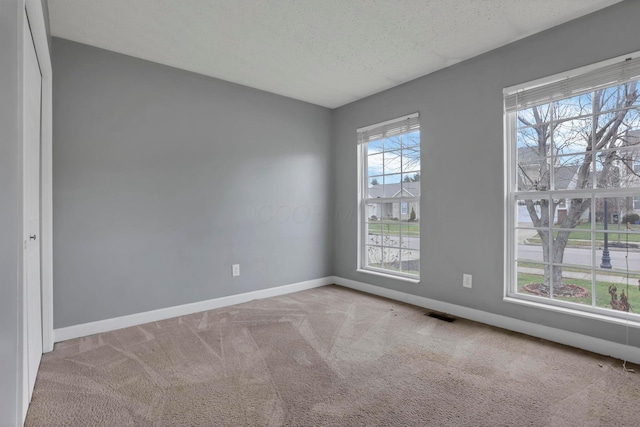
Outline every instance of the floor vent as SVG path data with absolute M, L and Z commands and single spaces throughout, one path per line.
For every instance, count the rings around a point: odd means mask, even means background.
M 441 320 L 448 322 L 452 322 L 455 320 L 454 318 L 442 313 L 434 312 L 427 312 L 429 313 L 425 313 L 425 315 Z

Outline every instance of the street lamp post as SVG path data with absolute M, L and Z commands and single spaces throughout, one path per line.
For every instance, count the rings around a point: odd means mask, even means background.
M 608 226 L 608 205 L 606 197 L 604 200 L 604 224 L 603 222 L 604 230 L 604 247 L 602 255 L 601 263 L 600 267 L 604 269 L 610 269 L 612 268 L 609 250 L 608 245 L 608 232 L 607 234 Z

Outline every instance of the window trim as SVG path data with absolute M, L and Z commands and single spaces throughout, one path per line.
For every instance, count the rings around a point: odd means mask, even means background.
M 518 293 L 517 289 L 516 252 L 516 243 L 515 234 L 519 227 L 516 220 L 517 210 L 516 199 L 527 192 L 533 198 L 558 196 L 571 197 L 577 191 L 567 190 L 550 190 L 542 192 L 528 192 L 518 190 L 516 176 L 517 158 L 518 154 L 514 142 L 517 138 L 517 124 L 515 118 L 519 109 L 507 106 L 506 102 L 508 97 L 520 92 L 552 84 L 557 82 L 600 70 L 606 67 L 632 59 L 636 61 L 640 58 L 640 50 L 599 62 L 524 83 L 503 88 L 503 139 L 504 143 L 503 160 L 505 166 L 503 169 L 504 177 L 503 211 L 505 215 L 503 241 L 504 278 L 503 293 L 503 301 L 507 302 L 611 323 L 640 328 L 640 317 L 634 314 L 595 306 L 582 306 L 578 304 Z M 579 192 L 582 197 L 590 192 L 592 208 L 597 197 L 611 196 L 617 193 L 628 197 L 629 193 L 614 188 L 606 189 L 593 188 Z M 639 75 L 625 80 L 620 79 L 614 84 L 623 84 L 640 78 Z M 569 93 L 566 98 L 578 95 Z M 598 90 L 597 86 L 590 90 Z M 555 100 L 564 98 L 552 98 Z
M 367 191 L 368 180 L 367 149 L 367 143 L 379 139 L 361 140 L 361 135 L 371 130 L 380 129 L 393 128 L 393 124 L 412 119 L 419 119 L 419 112 L 410 114 L 382 122 L 361 127 L 356 129 L 357 139 L 357 211 L 357 242 L 356 271 L 381 277 L 403 281 L 416 284 L 421 280 L 420 273 L 416 275 L 368 266 L 366 264 L 363 251 L 366 246 L 366 236 L 363 229 L 367 221 L 367 202 L 371 201 L 364 196 Z M 421 196 L 413 196 L 409 198 L 393 199 L 393 203 L 401 203 L 401 201 L 416 201 L 420 203 Z M 375 200 L 383 202 L 392 198 L 381 198 Z M 416 130 L 420 130 L 419 122 Z M 422 167 L 419 172 L 421 177 Z M 410 133 L 411 131 L 401 133 Z

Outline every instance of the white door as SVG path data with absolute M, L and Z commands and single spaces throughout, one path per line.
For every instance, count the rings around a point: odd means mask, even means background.
M 30 401 L 42 353 L 41 275 L 40 268 L 40 158 L 41 136 L 41 86 L 42 78 L 27 17 L 25 11 L 24 22 L 24 93 L 23 178 L 23 197 L 24 221 L 23 226 L 24 272 L 23 306 L 25 327 L 24 346 L 26 367 L 23 378 L 24 395 L 24 410 Z

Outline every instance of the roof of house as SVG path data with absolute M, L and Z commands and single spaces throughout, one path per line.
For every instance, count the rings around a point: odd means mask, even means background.
M 401 191 L 404 191 L 403 195 L 406 197 L 420 196 L 420 181 L 410 181 L 412 182 L 407 182 L 387 184 L 370 186 L 368 189 L 368 197 L 371 198 L 398 197 Z

